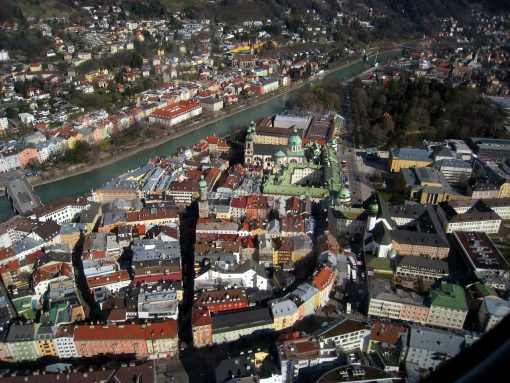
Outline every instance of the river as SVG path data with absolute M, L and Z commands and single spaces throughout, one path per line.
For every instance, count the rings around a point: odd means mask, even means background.
M 251 108 L 208 125 L 155 147 L 142 151 L 112 164 L 70 177 L 36 187 L 35 191 L 40 197 L 43 203 L 67 196 L 80 195 L 88 192 L 92 189 L 102 185 L 108 180 L 129 170 L 134 169 L 144 164 L 151 158 L 155 156 L 167 156 L 175 152 L 178 147 L 194 145 L 199 139 L 212 134 L 223 135 L 229 133 L 233 127 L 243 127 L 248 125 L 251 120 L 257 120 L 262 117 L 282 111 L 285 107 L 286 103 L 307 87 L 299 88 Z M 317 80 L 317 84 L 326 79 L 345 80 L 362 72 L 367 66 L 362 62 L 358 62 L 326 75 L 323 80 Z M 0 222 L 10 218 L 14 213 L 6 197 L 1 197 L 0 202 Z

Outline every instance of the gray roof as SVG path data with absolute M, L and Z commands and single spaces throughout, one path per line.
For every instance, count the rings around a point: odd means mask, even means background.
M 409 148 L 398 148 L 396 149 L 391 149 L 392 153 L 393 153 L 394 157 L 401 159 L 412 160 L 424 161 L 433 162 L 430 157 L 431 153 L 428 150 Z
M 295 303 L 291 299 L 285 298 L 281 298 L 269 302 L 273 316 L 276 318 L 280 317 L 284 317 L 288 315 L 297 311 L 297 307 Z
M 240 264 L 231 272 L 241 274 L 251 269 L 253 270 L 260 276 L 267 278 L 267 273 L 264 267 L 251 259 L 250 259 L 245 262 L 241 264 Z
M 457 335 L 449 331 L 416 326 L 410 326 L 410 342 L 409 347 L 412 348 L 430 351 L 446 353 L 450 355 L 455 355 L 460 352 L 464 343 L 465 337 Z
M 409 256 L 405 256 L 403 257 L 399 257 L 398 265 L 402 267 L 407 267 L 419 269 L 432 269 L 437 272 L 443 273 L 448 275 L 449 271 L 448 263 L 444 261 L 427 258 L 423 257 Z
M 285 145 L 281 145 L 265 144 L 255 143 L 254 145 L 254 149 L 253 151 L 254 155 L 271 155 L 271 156 L 279 150 L 281 150 L 285 152 L 287 150 L 287 146 Z
M 491 296 L 483 297 L 483 301 L 487 309 L 487 311 L 490 315 L 495 316 L 502 317 L 507 316 L 510 312 L 510 302 L 502 299 L 498 297 Z
M 459 159 L 442 159 L 440 160 L 435 162 L 434 167 L 440 170 L 444 167 L 463 169 L 471 169 L 471 165 L 466 162 L 466 161 Z
M 9 333 L 7 337 L 7 342 L 9 343 L 29 341 L 33 341 L 35 334 L 35 328 L 34 324 L 20 324 L 16 325 L 11 325 Z
M 239 330 L 247 328 L 272 324 L 273 322 L 270 311 L 268 307 L 261 307 L 259 308 L 254 308 L 246 310 L 236 310 L 236 311 L 220 313 L 215 315 L 213 314 L 211 318 L 213 333 L 214 334 Z

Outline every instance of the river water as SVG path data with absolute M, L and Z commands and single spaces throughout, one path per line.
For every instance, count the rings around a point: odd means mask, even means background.
M 246 127 L 251 120 L 255 121 L 262 117 L 282 111 L 285 107 L 287 101 L 291 100 L 306 88 L 306 86 L 287 93 L 256 106 L 208 125 L 155 147 L 145 150 L 107 166 L 36 187 L 35 191 L 40 197 L 43 203 L 67 196 L 80 195 L 100 186 L 108 180 L 129 170 L 134 169 L 144 164 L 151 158 L 155 156 L 167 156 L 175 152 L 178 147 L 194 145 L 199 139 L 215 133 L 220 136 L 230 132 L 233 127 Z M 329 79 L 344 80 L 360 73 L 367 68 L 365 63 L 358 62 L 331 73 L 316 83 Z M 5 220 L 14 215 L 13 211 L 6 197 L 1 197 L 0 202 L 0 222 Z

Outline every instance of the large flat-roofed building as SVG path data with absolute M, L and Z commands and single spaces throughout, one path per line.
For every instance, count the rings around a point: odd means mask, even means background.
M 217 344 L 222 343 L 235 341 L 241 337 L 258 332 L 266 332 L 274 330 L 273 319 L 269 307 L 262 307 L 260 308 L 253 308 L 245 310 L 229 311 L 217 314 L 211 316 L 212 334 L 213 343 Z
M 453 235 L 467 263 L 475 273 L 477 277 L 488 285 L 497 289 L 505 290 L 510 287 L 509 278 L 509 265 L 501 253 L 486 233 L 480 232 L 454 232 Z
M 469 209 L 462 213 L 459 213 L 449 202 L 445 202 L 438 205 L 436 211 L 446 233 L 451 233 L 455 231 L 461 231 L 482 232 L 495 234 L 499 232 L 502 221 L 501 217 L 480 200 L 475 203 Z
M 390 172 L 394 173 L 398 173 L 402 168 L 416 168 L 427 167 L 431 166 L 434 162 L 432 158 L 431 159 L 432 152 L 425 150 L 421 149 L 405 148 L 396 148 L 390 149 L 389 158 L 389 168 Z
M 462 329 L 468 312 L 468 306 L 464 289 L 460 286 L 443 282 L 439 287 L 430 291 L 430 309 L 427 321 L 428 325 L 456 329 Z
M 284 128 L 288 129 L 295 128 L 299 131 L 306 132 L 312 122 L 313 118 L 311 114 L 307 113 L 297 113 L 289 111 L 285 111 L 274 116 L 273 125 L 276 128 Z
M 484 161 L 489 161 L 499 163 L 503 162 L 510 157 L 510 139 L 479 138 L 473 137 L 469 140 L 474 153 L 478 158 Z

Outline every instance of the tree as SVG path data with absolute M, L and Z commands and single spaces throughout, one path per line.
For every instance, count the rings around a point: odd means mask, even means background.
M 73 164 L 77 164 L 81 163 L 88 162 L 89 159 L 88 154 L 90 150 L 90 146 L 87 142 L 83 141 L 79 141 L 75 144 L 74 148 L 66 150 L 64 157 L 66 162 Z

